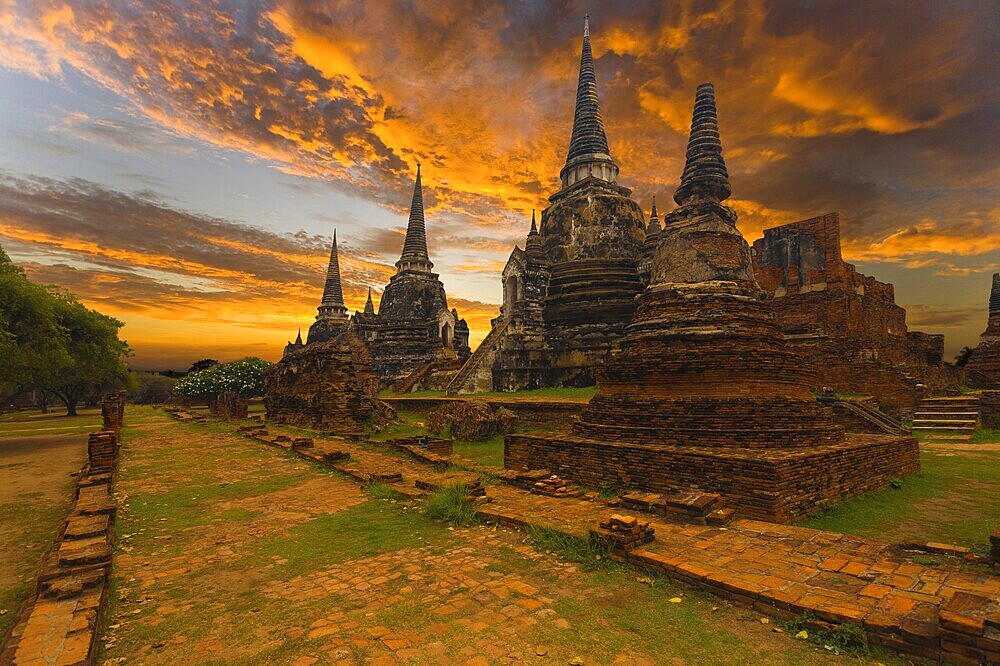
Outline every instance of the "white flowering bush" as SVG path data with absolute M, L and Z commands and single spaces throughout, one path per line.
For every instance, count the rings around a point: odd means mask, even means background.
M 231 391 L 249 398 L 263 395 L 263 378 L 265 369 L 270 365 L 267 361 L 254 357 L 249 357 L 241 360 L 215 365 L 187 375 L 179 380 L 173 387 L 173 393 L 178 396 L 205 403 L 213 404 L 220 392 Z

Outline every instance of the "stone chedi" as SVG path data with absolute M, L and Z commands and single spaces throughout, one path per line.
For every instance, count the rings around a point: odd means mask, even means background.
M 547 469 L 593 488 L 608 483 L 655 492 L 701 491 L 719 493 L 743 514 L 773 520 L 786 520 L 810 507 L 878 487 L 918 470 L 916 439 L 869 436 L 864 441 L 847 437 L 809 391 L 812 376 L 807 366 L 789 349 L 753 275 L 750 248 L 736 227 L 736 213 L 722 203 L 732 192 L 722 154 L 713 87 L 705 83 L 698 87 L 684 171 L 674 198 L 679 207 L 667 215 L 650 265 L 650 283 L 640 297 L 620 349 L 598 370 L 598 391 L 568 435 L 541 436 L 513 435 L 505 439 L 505 465 L 514 469 Z
M 490 333 L 449 387 L 451 393 L 594 384 L 594 370 L 609 354 L 616 341 L 621 338 L 634 310 L 634 299 L 643 286 L 638 273 L 646 226 L 641 208 L 630 196 L 630 190 L 618 185 L 619 166 L 611 155 L 599 104 L 589 28 L 589 19 L 585 19 L 574 119 L 566 161 L 560 172 L 561 188 L 549 198 L 550 205 L 541 212 L 540 229 L 534 220 L 523 250 L 515 247 L 503 272 L 503 305 Z
M 992 285 L 989 303 L 989 317 L 987 327 L 981 336 L 979 345 L 974 350 L 966 366 L 968 381 L 971 385 L 982 388 L 1000 389 L 1000 273 L 994 273 L 992 280 Z
M 468 358 L 470 354 L 468 325 L 453 309 L 449 310 L 444 285 L 433 271 L 433 265 L 428 255 L 420 168 L 418 164 L 403 250 L 396 264 L 397 271 L 383 291 L 376 315 L 370 296 L 364 312 L 355 315 L 352 327 L 366 342 L 375 361 L 376 371 L 385 386 L 430 364 Z
M 350 329 L 342 292 L 336 237 L 335 233 L 323 295 L 315 322 L 310 328 L 307 341 L 303 346 L 300 333 L 295 343 L 289 343 L 281 360 L 269 367 L 265 373 L 265 407 L 269 421 L 340 434 L 355 435 L 363 432 L 365 424 L 383 415 L 387 408 L 378 399 L 379 381 L 374 369 L 374 362 L 362 339 Z
M 756 240 L 751 248 L 755 278 L 768 297 L 785 338 L 816 372 L 813 390 L 829 387 L 843 393 L 874 395 L 884 410 L 896 413 L 912 408 L 923 396 L 924 390 L 935 392 L 961 383 L 961 370 L 942 365 L 943 336 L 907 330 L 905 310 L 894 302 L 894 286 L 861 274 L 842 258 L 840 220 L 835 212 L 765 230 L 763 238 Z

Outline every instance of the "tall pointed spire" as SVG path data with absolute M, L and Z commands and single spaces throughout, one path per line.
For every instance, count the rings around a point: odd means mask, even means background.
M 1000 314 L 1000 273 L 993 273 L 991 293 L 989 301 L 989 311 L 991 315 Z
M 679 187 L 675 193 L 674 200 L 680 205 L 701 201 L 722 202 L 732 194 L 726 165 L 722 155 L 722 149 L 719 131 L 714 89 L 712 83 L 703 83 L 697 88 L 689 140 L 686 155 L 686 162 Z
M 542 245 L 542 241 L 537 228 L 535 211 L 533 208 L 531 227 L 525 242 L 525 250 L 529 257 L 537 261 L 545 261 L 545 253 Z
M 375 312 L 372 297 L 371 287 L 369 287 L 368 290 L 367 300 L 364 309 L 364 314 L 375 314 Z
M 294 344 L 298 346 L 302 346 L 303 344 L 301 333 L 301 327 L 299 327 L 296 339 L 294 343 Z
M 406 235 L 400 260 L 395 264 L 400 271 L 407 270 L 430 272 L 433 267 L 433 263 L 429 259 L 426 241 L 426 235 L 420 166 L 418 162 Z
M 618 166 L 611 157 L 604 125 L 600 111 L 590 38 L 589 15 L 584 17 L 584 33 L 572 134 L 565 165 L 560 174 L 564 188 L 591 175 L 610 182 L 617 182 Z
M 658 243 L 662 231 L 657 210 L 654 195 L 649 222 L 645 231 L 644 252 L 645 256 L 650 256 Z
M 320 317 L 339 317 L 346 316 L 347 309 L 344 303 L 341 281 L 337 241 L 336 230 L 334 230 L 330 256 L 322 300 L 318 309 Z
M 661 231 L 661 227 L 656 205 L 655 194 L 652 199 L 652 205 L 649 223 L 646 230 L 647 237 L 651 232 L 658 233 Z

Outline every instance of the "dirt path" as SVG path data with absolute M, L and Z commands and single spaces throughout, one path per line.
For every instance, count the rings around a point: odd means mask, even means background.
M 406 502 L 365 494 L 355 482 L 289 454 L 225 432 L 220 428 L 170 422 L 161 415 L 135 410 L 126 416 L 127 430 L 115 489 L 121 498 L 113 598 L 100 661 L 151 664 L 200 663 L 279 664 L 565 664 L 579 656 L 584 664 L 836 664 L 850 661 L 775 632 L 758 615 L 658 579 L 644 579 L 633 570 L 606 563 L 592 572 L 526 545 L 524 534 L 499 528 L 450 528 L 430 521 Z
M 86 459 L 86 434 L 0 437 L 0 610 L 7 610 L 0 617 L 0 638 L 6 636 L 22 603 L 30 591 L 30 586 L 41 558 L 53 541 L 69 508 L 73 481 L 71 474 L 78 471 Z

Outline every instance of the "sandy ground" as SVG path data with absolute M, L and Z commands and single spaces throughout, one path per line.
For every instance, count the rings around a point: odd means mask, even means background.
M 13 436 L 0 438 L 0 610 L 7 610 L 0 618 L 0 639 L 4 635 L 31 587 L 26 581 L 33 580 L 39 561 L 52 543 L 69 508 L 73 484 L 72 474 L 80 469 L 86 458 L 86 435 L 74 434 L 32 436 Z

